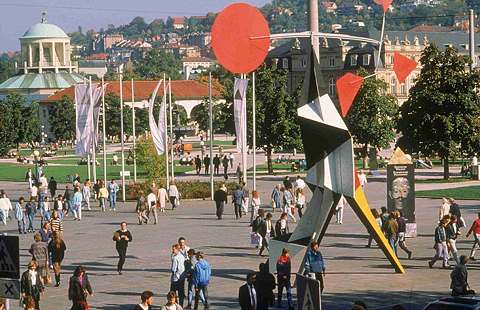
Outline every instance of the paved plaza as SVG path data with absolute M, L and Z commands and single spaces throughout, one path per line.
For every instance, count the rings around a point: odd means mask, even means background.
M 49 287 L 42 297 L 42 309 L 68 309 L 67 289 L 69 277 L 76 265 L 81 264 L 87 268 L 96 295 L 90 298 L 91 309 L 129 309 L 138 302 L 140 293 L 144 290 L 152 290 L 156 296 L 156 309 L 165 302 L 165 296 L 169 289 L 170 247 L 181 236 L 186 237 L 190 246 L 204 252 L 213 269 L 213 276 L 209 290 L 212 309 L 239 309 L 237 299 L 239 286 L 243 285 L 246 272 L 256 269 L 266 259 L 256 256 L 256 250 L 249 245 L 248 217 L 240 221 L 234 221 L 232 204 L 227 205 L 224 220 L 216 220 L 212 201 L 182 201 L 181 207 L 174 211 L 168 210 L 167 216 L 161 216 L 158 225 L 137 225 L 133 202 L 127 203 L 115 213 L 102 213 L 97 210 L 85 213 L 82 222 L 75 222 L 68 216 L 65 225 L 65 239 L 67 250 L 63 269 L 62 284 L 60 288 Z M 428 301 L 449 293 L 449 271 L 439 269 L 440 261 L 434 270 L 428 268 L 427 261 L 433 254 L 433 232 L 437 219 L 439 200 L 417 199 L 417 217 L 419 237 L 407 241 L 414 254 L 412 260 L 405 260 L 406 255 L 399 249 L 399 254 L 407 273 L 403 275 L 395 274 L 380 250 L 376 247 L 366 249 L 367 233 L 350 208 L 345 209 L 344 225 L 330 224 L 321 248 L 327 263 L 326 286 L 324 301 L 324 309 L 348 309 L 355 300 L 364 300 L 371 309 L 387 309 L 395 304 L 405 304 L 410 309 L 420 309 Z M 111 237 L 123 219 L 130 223 L 129 228 L 133 235 L 133 241 L 130 245 L 124 274 L 120 276 L 116 272 L 117 254 Z M 385 182 L 371 180 L 366 189 L 371 207 L 378 208 L 385 204 Z M 266 177 L 258 182 L 258 187 L 262 193 L 262 203 L 268 203 L 272 186 L 280 181 L 281 177 Z M 459 201 L 466 221 L 470 225 L 480 207 L 476 201 Z M 33 234 L 21 236 L 21 256 L 22 272 L 30 257 L 28 249 L 33 240 Z M 14 199 L 24 194 L 25 183 L 1 183 L 1 187 Z M 469 281 L 473 289 L 478 289 L 480 263 L 473 262 L 470 266 Z M 472 242 L 462 236 L 457 244 L 462 253 L 468 254 Z M 9 234 L 16 234 L 16 221 L 11 221 L 6 228 L 0 228 Z M 17 303 L 13 302 L 12 309 L 19 309 Z

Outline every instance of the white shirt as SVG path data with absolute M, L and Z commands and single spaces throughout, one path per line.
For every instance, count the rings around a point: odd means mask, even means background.
M 7 211 L 12 210 L 12 207 L 11 202 L 9 198 L 0 198 L 0 209 Z
M 148 306 L 144 306 L 144 305 L 140 303 L 141 304 L 137 304 L 144 310 L 148 310 Z
M 337 210 L 339 209 L 343 209 L 347 201 L 346 200 L 344 196 L 342 195 L 340 199 L 336 208 Z
M 360 185 L 363 187 L 367 184 L 367 177 L 365 173 L 360 173 L 358 176 Z
M 257 300 L 256 291 L 253 285 L 248 285 L 249 290 L 250 300 L 252 306 L 255 306 L 254 310 L 256 310 L 257 304 Z
M 300 178 L 296 180 L 296 187 L 302 189 L 304 189 L 306 185 L 304 181 Z
M 36 285 L 37 276 L 37 272 L 32 270 L 29 270 L 29 274 L 31 281 L 32 286 Z
M 165 205 L 167 197 L 167 193 L 166 189 L 162 187 L 158 191 L 158 200 L 160 204 L 160 208 L 165 208 Z
M 150 193 L 147 197 L 148 208 L 150 209 L 154 207 L 155 207 L 157 200 L 157 199 L 154 193 Z
M 43 189 L 47 189 L 48 187 L 48 182 L 46 177 L 44 176 L 43 176 L 39 178 L 40 185 Z
M 38 188 L 36 186 L 32 186 L 31 191 L 31 196 L 33 197 L 37 197 L 38 195 Z
M 169 191 L 169 196 L 172 197 L 177 197 L 178 199 L 179 194 L 178 190 L 176 186 L 177 185 L 172 184 L 171 186 L 170 184 Z

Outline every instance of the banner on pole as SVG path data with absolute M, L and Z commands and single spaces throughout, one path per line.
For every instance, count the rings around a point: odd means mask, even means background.
M 160 155 L 164 153 L 166 148 L 165 145 L 165 121 L 163 116 L 165 115 L 165 100 L 162 101 L 160 108 L 160 115 L 158 125 L 153 114 L 153 109 L 157 92 L 163 81 L 164 80 L 160 80 L 157 85 L 149 101 L 149 125 L 154 144 L 158 154 Z
M 246 95 L 248 83 L 248 79 L 243 79 L 235 78 L 234 89 L 234 116 L 236 136 L 236 142 L 237 150 L 241 151 L 243 145 L 246 140 L 245 131 L 247 125 L 246 122 Z
M 75 94 L 76 116 L 76 154 L 84 156 L 88 154 L 93 141 L 95 133 L 94 118 L 95 103 L 100 99 L 102 88 L 92 87 L 92 102 L 90 102 L 90 89 L 88 85 L 78 84 L 80 85 L 75 85 Z

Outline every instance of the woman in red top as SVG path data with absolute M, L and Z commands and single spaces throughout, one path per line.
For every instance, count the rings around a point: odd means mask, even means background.
M 278 295 L 277 304 L 278 307 L 281 308 L 283 288 L 285 288 L 287 295 L 288 305 L 289 309 L 293 309 L 293 306 L 291 290 L 291 284 L 290 280 L 291 274 L 291 262 L 288 249 L 284 248 L 282 251 L 282 255 L 278 258 L 276 266 L 277 270 Z
M 479 219 L 475 220 L 470 229 L 466 235 L 467 239 L 473 231 L 474 235 L 474 239 L 475 238 L 470 255 L 470 260 L 475 260 L 474 255 L 475 255 L 476 247 L 479 246 L 480 246 L 480 213 L 478 213 L 478 218 Z

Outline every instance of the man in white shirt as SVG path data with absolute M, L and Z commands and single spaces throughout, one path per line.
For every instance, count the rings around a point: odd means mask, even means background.
M 256 278 L 256 277 L 255 273 L 249 273 L 247 276 L 247 283 L 240 287 L 239 292 L 239 302 L 241 309 L 242 310 L 257 310 L 258 301 L 257 300 L 257 294 L 254 285 Z
M 303 190 L 304 189 L 306 185 L 302 178 L 298 175 L 296 181 L 296 188 L 299 188 Z
M 160 185 L 160 188 L 158 189 L 157 196 L 157 201 L 159 202 L 160 212 L 164 213 L 165 212 L 166 204 L 168 197 L 167 191 L 163 185 Z
M 343 224 L 343 216 L 344 208 L 347 202 L 344 196 L 342 195 L 337 205 L 336 210 L 336 223 L 339 224 Z
M 367 183 L 367 176 L 363 170 L 361 170 L 358 176 L 360 186 L 361 186 L 363 190 L 365 190 L 365 186 Z
M 9 211 L 13 210 L 12 209 L 11 200 L 4 195 L 1 197 L 0 198 L 0 214 L 2 218 L 4 225 L 7 225 L 7 219 L 9 216 Z
M 157 199 L 156 195 L 152 192 L 149 192 L 151 193 L 147 196 L 148 212 L 148 216 L 150 219 L 150 215 L 153 214 L 154 224 L 157 224 L 158 220 L 158 215 L 157 208 L 156 203 L 157 205 Z
M 48 181 L 44 174 L 42 173 L 39 179 L 40 186 L 40 190 L 46 195 L 47 195 L 48 187 Z

